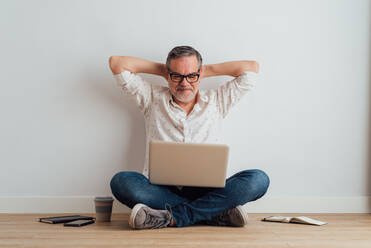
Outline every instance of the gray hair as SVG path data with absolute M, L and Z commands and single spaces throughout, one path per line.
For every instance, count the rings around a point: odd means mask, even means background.
M 169 70 L 170 66 L 170 61 L 173 59 L 180 58 L 178 57 L 190 56 L 195 55 L 198 61 L 198 69 L 201 69 L 202 65 L 202 58 L 200 54 L 197 50 L 190 46 L 176 46 L 178 47 L 174 47 L 169 53 L 167 57 L 166 64 L 166 66 Z

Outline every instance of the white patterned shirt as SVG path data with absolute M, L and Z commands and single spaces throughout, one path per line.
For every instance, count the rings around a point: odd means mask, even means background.
M 146 141 L 145 164 L 142 172 L 148 179 L 149 173 L 149 165 L 148 161 L 149 153 L 149 140 L 156 140 L 189 143 L 207 143 L 214 144 L 219 143 L 219 134 L 220 122 L 227 115 L 229 111 L 241 98 L 244 94 L 253 88 L 258 74 L 254 72 L 248 71 L 220 86 L 214 89 L 199 89 L 197 101 L 189 115 L 173 100 L 169 87 L 151 84 L 138 75 L 128 71 L 124 71 L 118 74 L 113 74 L 117 83 L 122 89 L 135 103 L 144 115 L 146 134 Z

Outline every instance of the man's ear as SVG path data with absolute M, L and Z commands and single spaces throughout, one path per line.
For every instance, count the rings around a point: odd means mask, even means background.
M 165 65 L 164 74 L 163 76 L 167 82 L 168 79 L 168 74 L 169 76 L 168 72 L 169 73 L 167 68 Z
M 204 74 L 204 68 L 205 70 L 204 66 L 201 66 L 200 71 L 200 79 L 203 78 Z

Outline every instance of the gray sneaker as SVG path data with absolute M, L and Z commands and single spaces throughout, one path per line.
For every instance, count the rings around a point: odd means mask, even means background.
M 229 226 L 242 227 L 246 225 L 247 224 L 248 216 L 246 209 L 242 206 L 240 205 L 236 207 L 225 211 L 217 216 L 211 219 L 212 220 L 205 221 L 205 224 L 211 225 L 222 226 Z
M 130 218 L 129 221 L 129 225 L 134 229 L 150 229 L 167 227 L 170 224 L 172 217 L 171 213 L 167 210 L 156 210 L 149 207 L 143 204 L 138 203 L 134 206 L 131 212 Z

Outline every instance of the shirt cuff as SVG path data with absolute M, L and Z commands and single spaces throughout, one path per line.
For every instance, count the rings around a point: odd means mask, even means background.
M 122 76 L 125 81 L 130 81 L 132 74 L 130 71 L 124 70 L 125 71 L 121 72 Z
M 114 78 L 115 78 L 118 85 L 120 86 L 128 84 L 131 80 L 133 76 L 133 74 L 129 71 L 126 70 L 122 71 L 122 72 L 118 74 L 114 74 Z
M 237 82 L 240 84 L 247 84 L 254 85 L 256 82 L 259 76 L 259 74 L 255 72 L 251 71 L 246 71 L 241 74 L 241 75 L 237 77 Z
M 258 75 L 258 73 L 251 71 L 246 71 L 241 74 L 242 75 L 243 74 L 248 76 L 257 77 Z

